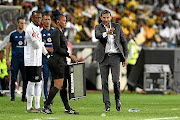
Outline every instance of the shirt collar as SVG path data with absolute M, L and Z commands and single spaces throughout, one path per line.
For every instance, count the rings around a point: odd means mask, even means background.
M 107 27 L 107 26 L 102 23 L 103 24 L 106 29 Z M 110 25 L 110 29 L 111 27 L 111 22 L 109 23 Z
M 31 20 L 31 24 L 36 27 L 38 27 L 40 26 L 36 26 Z

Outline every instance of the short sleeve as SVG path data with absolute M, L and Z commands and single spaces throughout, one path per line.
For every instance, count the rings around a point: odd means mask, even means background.
M 13 34 L 11 32 L 8 37 L 8 42 L 11 42 L 12 44 L 13 40 Z

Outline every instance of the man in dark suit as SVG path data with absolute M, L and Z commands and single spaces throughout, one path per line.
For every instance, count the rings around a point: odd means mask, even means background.
M 99 62 L 101 77 L 102 81 L 103 101 L 105 103 L 105 107 L 104 111 L 108 112 L 109 111 L 111 106 L 109 98 L 108 81 L 109 69 L 111 69 L 112 76 L 112 80 L 114 85 L 114 91 L 115 95 L 116 107 L 117 111 L 120 111 L 122 106 L 120 100 L 120 84 L 119 80 L 120 72 L 120 62 L 123 62 L 123 67 L 127 65 L 127 59 L 128 53 L 127 42 L 124 34 L 120 25 L 120 24 L 111 22 L 112 17 L 110 12 L 106 10 L 105 10 L 101 12 L 101 16 L 100 17 L 102 21 L 102 23 L 101 23 L 95 27 L 95 36 L 99 41 L 99 43 L 97 47 L 94 52 L 94 61 L 95 59 L 98 63 Z

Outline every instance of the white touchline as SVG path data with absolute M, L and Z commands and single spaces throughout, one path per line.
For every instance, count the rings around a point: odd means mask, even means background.
M 161 120 L 172 119 L 176 119 L 180 117 L 166 117 L 164 118 L 158 118 L 146 119 L 142 119 L 145 120 Z
M 53 118 L 53 117 L 48 117 L 48 118 L 45 119 L 58 119 L 59 118 L 54 118 L 56 117 Z
M 174 109 L 170 109 L 173 110 L 180 110 L 180 108 L 172 108 Z

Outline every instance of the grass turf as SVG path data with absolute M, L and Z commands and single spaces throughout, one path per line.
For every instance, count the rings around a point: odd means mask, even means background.
M 21 98 L 17 96 L 15 102 L 10 102 L 10 98 L 8 97 L 0 97 L 0 120 L 146 120 L 144 119 L 159 120 L 153 118 L 165 119 L 176 120 L 180 120 L 180 95 L 146 95 L 138 94 L 126 93 L 122 93 L 121 96 L 122 110 L 119 112 L 116 111 L 115 106 L 114 94 L 110 92 L 111 108 L 110 112 L 106 113 L 105 112 L 106 116 L 104 117 L 101 116 L 104 105 L 102 101 L 102 94 L 100 93 L 87 93 L 87 94 L 86 98 L 83 98 L 78 101 L 69 101 L 70 104 L 72 108 L 81 113 L 79 114 L 81 115 L 70 115 L 64 114 L 64 108 L 59 94 L 57 94 L 54 100 L 55 104 L 51 106 L 52 111 L 56 114 L 51 115 L 47 115 L 40 113 L 25 113 L 26 107 L 26 103 L 21 102 Z M 136 108 L 140 109 L 140 112 L 129 112 L 127 111 L 131 108 Z M 41 102 L 41 107 L 43 106 L 43 102 Z

